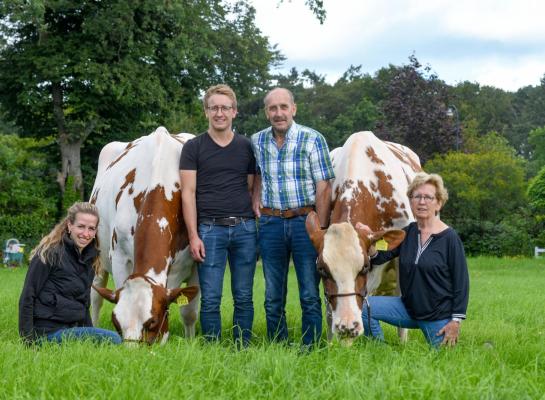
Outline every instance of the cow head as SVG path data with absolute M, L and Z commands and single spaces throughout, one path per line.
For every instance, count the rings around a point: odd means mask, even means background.
M 331 319 L 329 327 L 331 334 L 347 338 L 355 338 L 363 333 L 362 312 L 363 302 L 367 295 L 367 275 L 371 268 L 368 253 L 369 248 L 382 238 L 386 241 L 390 250 L 398 246 L 404 238 L 404 231 L 400 230 L 381 231 L 370 234 L 356 230 L 349 222 L 334 223 L 326 230 L 322 230 L 316 213 L 312 212 L 307 216 L 306 228 L 310 238 L 318 253 L 317 268 L 322 280 L 328 305 L 328 315 Z
M 181 288 L 167 289 L 163 286 L 158 284 L 151 278 L 142 274 L 133 274 L 128 277 L 121 288 L 114 291 L 107 288 L 93 287 L 101 296 L 112 303 L 116 304 L 112 312 L 112 321 L 116 329 L 126 342 L 143 342 L 151 344 L 159 340 L 164 343 L 168 337 L 168 313 L 169 305 L 181 295 L 185 295 L 190 302 L 197 294 L 199 289 L 195 286 Z

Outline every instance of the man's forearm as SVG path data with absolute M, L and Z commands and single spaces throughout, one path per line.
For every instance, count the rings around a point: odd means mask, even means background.
M 316 202 L 316 210 L 322 227 L 328 227 L 329 223 L 331 208 L 331 181 L 321 181 L 317 183 Z
M 189 240 L 191 240 L 198 236 L 197 221 L 196 202 L 194 193 L 182 191 L 182 198 L 183 216 L 186 227 L 188 232 Z

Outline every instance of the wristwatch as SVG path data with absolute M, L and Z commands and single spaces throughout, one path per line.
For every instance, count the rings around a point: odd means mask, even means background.
M 455 322 L 461 323 L 462 321 L 462 319 L 457 317 L 452 317 L 452 318 L 451 320 Z

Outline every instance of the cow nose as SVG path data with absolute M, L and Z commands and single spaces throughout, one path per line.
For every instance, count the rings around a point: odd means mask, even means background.
M 353 321 L 350 325 L 349 327 L 346 323 L 338 323 L 334 325 L 336 329 L 340 335 L 344 335 L 354 337 L 358 336 L 360 331 L 360 323 L 357 321 Z

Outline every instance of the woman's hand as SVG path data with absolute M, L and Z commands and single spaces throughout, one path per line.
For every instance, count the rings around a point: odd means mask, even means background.
M 457 343 L 459 335 L 460 329 L 460 322 L 455 321 L 451 321 L 446 324 L 437 334 L 438 337 L 444 334 L 444 338 L 441 344 L 446 346 L 453 347 Z
M 360 222 L 357 222 L 355 226 L 356 229 L 365 231 L 365 232 L 369 234 L 373 233 L 370 227 Z

